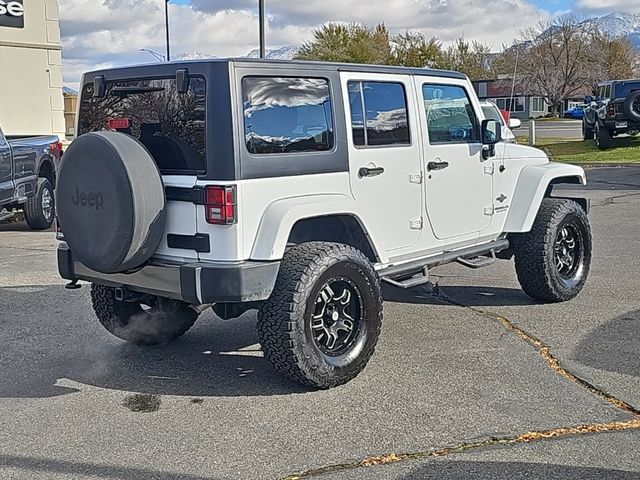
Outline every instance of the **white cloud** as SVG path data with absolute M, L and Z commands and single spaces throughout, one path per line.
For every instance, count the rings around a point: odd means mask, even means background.
M 428 36 L 435 36 L 446 43 L 460 36 L 489 43 L 497 50 L 504 43 L 510 43 L 520 30 L 548 17 L 548 13 L 535 7 L 530 0 L 400 0 L 336 0 L 310 1 L 268 0 L 267 5 L 268 22 L 267 41 L 269 48 L 290 44 L 297 45 L 310 38 L 314 28 L 328 21 L 359 22 L 370 24 L 383 22 L 394 32 L 410 29 L 420 31 Z M 60 0 L 65 82 L 77 82 L 81 68 L 91 69 L 98 65 L 120 65 L 153 61 L 152 57 L 138 50 L 148 48 L 164 54 L 164 12 L 161 1 L 153 0 Z M 201 52 L 221 57 L 243 55 L 256 47 L 258 40 L 258 26 L 255 0 L 193 0 L 193 5 L 170 4 L 172 53 Z

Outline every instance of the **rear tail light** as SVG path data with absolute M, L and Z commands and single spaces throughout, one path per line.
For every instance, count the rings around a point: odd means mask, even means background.
M 117 131 L 129 129 L 131 126 L 131 122 L 129 118 L 113 118 L 108 120 L 108 129 Z
M 62 157 L 63 149 L 63 144 L 59 141 L 51 144 L 50 145 L 50 153 L 59 159 Z
M 206 221 L 211 224 L 220 224 L 227 225 L 237 223 L 236 186 L 207 186 L 205 189 L 205 199 Z
M 616 112 L 615 104 L 611 102 L 609 103 L 608 103 L 606 108 L 608 116 L 613 116 L 617 113 Z

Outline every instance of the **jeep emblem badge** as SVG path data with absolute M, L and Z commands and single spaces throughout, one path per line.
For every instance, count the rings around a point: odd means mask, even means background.
M 72 204 L 77 207 L 86 207 L 95 208 L 96 211 L 99 211 L 103 208 L 104 202 L 103 194 L 100 192 L 95 192 L 88 193 L 80 191 L 79 187 L 76 187 L 76 191 L 75 196 L 72 196 L 71 199 Z
M 23 0 L 0 0 L 0 27 L 20 28 L 24 28 L 24 9 Z

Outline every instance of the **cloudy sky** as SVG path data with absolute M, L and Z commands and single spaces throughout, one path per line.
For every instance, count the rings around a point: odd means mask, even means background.
M 429 36 L 435 36 L 445 43 L 459 37 L 491 43 L 497 51 L 502 43 L 509 43 L 520 30 L 548 17 L 570 11 L 583 15 L 597 15 L 617 11 L 640 13 L 638 0 L 266 0 L 268 20 L 267 33 L 268 48 L 299 44 L 310 38 L 314 28 L 327 21 L 362 22 L 369 24 L 383 22 L 393 31 L 418 30 Z M 64 73 L 66 84 L 75 88 L 82 72 L 99 67 L 149 62 L 154 60 L 148 53 L 138 51 L 143 48 L 164 52 L 164 0 L 59 0 L 65 62 Z M 244 55 L 258 46 L 257 0 L 171 0 L 170 7 L 172 54 L 199 52 L 219 56 Z

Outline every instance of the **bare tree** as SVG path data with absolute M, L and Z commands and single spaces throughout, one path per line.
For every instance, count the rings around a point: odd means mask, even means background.
M 582 91 L 586 86 L 591 84 L 593 77 L 593 52 L 590 45 L 596 29 L 591 22 L 580 22 L 574 16 L 569 15 L 539 23 L 538 25 L 523 32 L 522 37 L 515 48 L 519 49 L 520 65 L 517 81 L 533 94 L 540 96 L 551 106 L 554 115 L 558 115 L 559 106 L 563 100 Z

